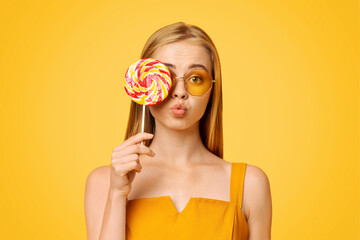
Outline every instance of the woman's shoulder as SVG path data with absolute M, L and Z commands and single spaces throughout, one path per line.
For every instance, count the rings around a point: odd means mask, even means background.
M 89 227 L 94 225 L 97 222 L 102 221 L 98 218 L 103 214 L 99 211 L 105 207 L 107 201 L 108 191 L 110 184 L 109 178 L 110 170 L 109 166 L 101 166 L 92 170 L 88 175 L 86 180 L 84 198 L 84 210 L 87 228 L 89 233 L 90 229 Z M 91 227 L 91 232 L 94 229 Z
M 101 166 L 97 167 L 90 171 L 89 176 L 88 174 L 88 179 L 89 177 L 94 178 L 99 178 L 106 177 L 110 175 L 110 166 L 108 165 L 103 165 L 105 166 Z
M 263 171 L 260 167 L 244 162 L 246 165 L 246 173 L 249 178 L 254 178 L 260 180 L 264 180 L 268 179 L 267 175 L 264 170 Z
M 254 209 L 261 210 L 262 208 L 271 206 L 271 199 L 270 182 L 268 177 L 264 170 L 257 166 L 249 164 L 246 164 L 246 168 L 244 184 L 243 195 L 243 202 L 244 210 L 248 213 L 245 215 L 250 216 L 250 209 Z
M 248 193 L 250 193 L 255 194 L 259 192 L 258 190 L 262 189 L 264 194 L 268 189 L 269 191 L 270 184 L 269 179 L 267 175 L 264 170 L 257 166 L 246 163 L 246 168 L 244 186 L 244 192 L 246 189 Z
M 104 165 L 106 166 L 101 166 L 97 167 L 90 171 L 90 172 L 87 177 L 86 182 L 86 189 L 90 188 L 103 189 L 108 189 L 105 187 L 108 187 L 110 183 L 110 166 L 108 165 Z
M 261 188 L 265 188 L 270 185 L 269 184 L 269 180 L 267 174 L 260 167 L 246 163 L 247 162 L 237 162 L 232 164 L 243 165 L 245 170 L 244 185 L 244 192 L 246 187 L 248 191 L 248 192 L 255 189 Z

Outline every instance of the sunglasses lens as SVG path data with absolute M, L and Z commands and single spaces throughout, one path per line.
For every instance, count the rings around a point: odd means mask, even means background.
M 206 70 L 202 69 L 195 69 L 188 73 L 185 78 L 186 80 L 186 86 L 189 93 L 194 96 L 201 96 L 205 94 L 212 86 L 212 78 L 211 76 Z
M 211 89 L 212 85 L 212 78 L 211 76 L 206 70 L 202 69 L 195 69 L 188 73 L 187 73 L 185 77 L 184 76 L 185 84 L 186 88 L 189 93 L 194 96 L 201 96 Z M 172 79 L 176 81 L 175 74 L 171 71 L 172 75 Z

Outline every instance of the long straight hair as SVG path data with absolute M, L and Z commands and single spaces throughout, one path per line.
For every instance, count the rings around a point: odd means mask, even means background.
M 206 148 L 214 154 L 223 159 L 223 142 L 222 95 L 221 72 L 220 62 L 217 50 L 210 37 L 201 29 L 194 25 L 178 22 L 166 26 L 158 30 L 150 36 L 145 45 L 141 54 L 140 58 L 150 58 L 160 46 L 184 40 L 190 41 L 191 43 L 202 46 L 207 49 L 210 55 L 213 66 L 212 75 L 215 80 L 214 86 L 206 109 L 204 114 L 200 120 L 199 127 L 202 142 Z M 141 132 L 142 110 L 143 106 L 131 101 L 130 111 L 127 128 L 125 136 L 125 140 L 134 135 Z M 151 114 L 148 106 L 145 106 L 145 114 L 144 131 L 150 133 L 155 133 L 155 119 Z M 152 139 L 143 141 L 146 146 L 150 146 Z

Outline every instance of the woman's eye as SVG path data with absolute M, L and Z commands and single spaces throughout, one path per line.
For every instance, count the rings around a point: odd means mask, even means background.
M 189 80 L 193 83 L 200 83 L 201 82 L 201 78 L 197 76 L 192 76 L 192 78 L 191 76 Z

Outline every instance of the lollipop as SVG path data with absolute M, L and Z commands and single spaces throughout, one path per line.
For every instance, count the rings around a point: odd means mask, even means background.
M 128 68 L 125 75 L 125 90 L 128 95 L 132 98 L 132 100 L 141 105 L 151 106 L 159 103 L 163 101 L 167 96 L 171 87 L 172 82 L 171 79 L 171 74 L 165 65 L 159 61 L 151 58 L 147 58 L 145 59 L 141 59 L 139 60 Z
M 132 99 L 132 100 L 141 105 L 143 105 L 142 118 L 142 132 L 144 132 L 144 128 L 145 106 L 150 106 L 155 105 L 163 101 L 167 97 L 170 90 L 172 84 L 171 75 L 168 69 L 164 64 L 157 60 L 149 58 L 139 60 L 128 68 L 125 75 L 125 85 L 124 87 L 126 92 Z

